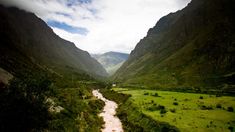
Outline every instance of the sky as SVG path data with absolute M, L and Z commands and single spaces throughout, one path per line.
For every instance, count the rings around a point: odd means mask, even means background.
M 15 6 L 24 10 L 35 13 L 36 15 L 42 19 L 52 28 L 55 33 L 61 37 L 74 43 L 79 48 L 87 51 L 91 53 L 102 53 L 110 51 L 115 51 L 119 52 L 130 53 L 141 39 L 147 35 L 147 31 L 155 25 L 160 18 L 172 12 L 174 12 L 183 8 L 191 1 L 189 0 L 0 0 L 0 4 L 1 3 L 7 6 Z

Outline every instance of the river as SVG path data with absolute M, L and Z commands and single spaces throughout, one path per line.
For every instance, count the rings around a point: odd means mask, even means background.
M 98 91 L 100 90 L 93 90 L 92 92 L 95 97 L 105 102 L 105 105 L 103 109 L 103 112 L 99 114 L 103 119 L 105 123 L 103 127 L 105 128 L 101 129 L 102 132 L 124 132 L 122 126 L 122 124 L 120 120 L 116 115 L 115 117 L 116 112 L 116 108 L 118 107 L 117 103 L 113 101 L 111 101 L 103 97 L 103 95 Z

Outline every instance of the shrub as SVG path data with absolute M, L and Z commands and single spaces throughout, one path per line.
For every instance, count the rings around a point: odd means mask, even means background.
M 202 105 L 201 108 L 203 110 L 212 110 L 214 108 L 212 106 L 208 106 Z
M 48 111 L 49 105 L 45 103 L 45 100 L 47 96 L 51 93 L 50 85 L 51 83 L 47 76 L 42 74 L 33 75 L 25 73 L 25 77 L 19 78 L 15 78 L 11 80 L 10 84 L 7 88 L 7 90 L 2 91 L 0 94 L 0 127 L 0 131 L 29 131 L 35 129 L 39 130 L 39 131 L 48 125 L 48 119 L 50 118 L 50 114 Z
M 227 111 L 232 112 L 234 111 L 233 106 L 232 108 L 231 106 L 227 108 Z
M 230 127 L 227 128 L 232 132 L 234 132 L 234 127 L 230 126 Z
M 165 106 L 161 105 L 157 106 L 160 108 L 158 109 L 165 109 Z
M 160 112 L 160 114 L 164 114 L 168 112 L 164 109 L 161 109 Z
M 171 112 L 174 113 L 176 112 L 176 109 L 170 109 Z
M 178 105 L 178 102 L 173 102 L 173 105 Z
M 152 105 L 154 106 L 150 106 L 149 108 L 146 108 L 150 111 L 155 111 L 165 109 L 165 106 L 160 105 L 156 106 L 158 105 Z
M 155 97 L 159 97 L 158 93 L 156 93 L 152 95 Z
M 145 95 L 149 95 L 149 93 L 147 92 L 145 93 L 143 94 Z
M 222 108 L 222 105 L 220 104 L 216 104 L 216 108 Z

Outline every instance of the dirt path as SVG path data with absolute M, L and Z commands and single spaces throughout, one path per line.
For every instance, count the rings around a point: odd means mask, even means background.
M 93 90 L 92 92 L 95 97 L 99 99 L 100 99 L 105 102 L 105 105 L 102 113 L 99 114 L 99 116 L 103 117 L 104 123 L 105 121 L 104 128 L 103 130 L 102 128 L 102 132 L 123 132 L 123 130 L 121 122 L 118 117 L 115 116 L 116 112 L 117 104 L 113 101 L 108 100 L 105 98 L 103 96 L 98 90 Z

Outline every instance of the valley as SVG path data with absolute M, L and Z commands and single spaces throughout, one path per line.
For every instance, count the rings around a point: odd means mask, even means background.
M 112 76 L 122 65 L 128 58 L 129 54 L 117 52 L 114 52 L 110 51 L 112 52 L 107 52 L 103 54 L 92 54 L 91 56 L 97 60 L 105 69 L 109 75 L 110 76 Z
M 228 132 L 235 132 L 235 23 L 235 16 L 233 12 L 235 8 L 235 0 L 191 0 L 186 7 L 164 16 L 151 28 L 145 24 L 147 20 L 132 22 L 125 22 L 129 17 L 142 14 L 134 11 L 119 24 L 118 18 L 126 14 L 115 11 L 118 16 L 115 20 L 110 19 L 106 22 L 111 22 L 111 26 L 106 28 L 106 23 L 102 23 L 106 18 L 98 15 L 108 15 L 111 10 L 107 13 L 102 11 L 107 9 L 105 5 L 94 3 L 98 1 L 68 1 L 64 0 L 52 1 L 41 0 L 28 2 L 24 5 L 13 0 L 0 0 L 0 131 L 7 132 L 17 131 L 22 132 L 106 132 Z M 148 30 L 140 39 L 141 33 L 130 26 L 134 24 L 138 25 L 139 30 L 147 26 Z M 127 30 L 115 31 L 124 27 L 134 31 L 126 36 L 122 36 Z M 146 4 L 138 3 L 142 12 L 150 8 L 141 8 Z M 91 53 L 78 47 L 88 47 Z M 31 8 L 30 4 L 35 4 L 35 9 Z M 147 15 L 154 15 L 159 13 L 154 12 Z M 50 5 L 41 9 L 42 5 Z M 116 34 L 111 38 L 110 33 Z M 111 1 L 105 4 L 113 4 Z M 139 41 L 135 41 L 137 35 Z M 98 48 L 97 44 L 103 46 Z M 98 35 L 93 33 L 98 31 Z

